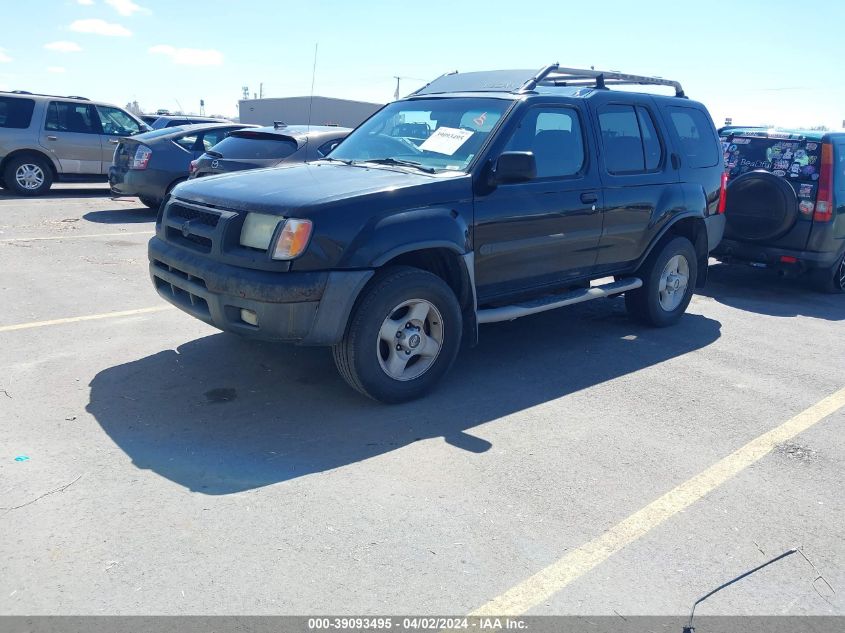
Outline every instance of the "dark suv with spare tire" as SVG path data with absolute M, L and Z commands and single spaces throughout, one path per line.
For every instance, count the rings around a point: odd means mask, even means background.
M 553 66 L 538 71 L 499 71 L 444 75 L 406 98 L 387 105 L 356 129 L 328 157 L 310 163 L 203 178 L 178 185 L 162 206 L 149 250 L 151 278 L 160 295 L 186 312 L 225 331 L 268 340 L 333 347 L 336 365 L 347 382 L 361 393 L 386 403 L 420 397 L 447 373 L 462 343 L 476 344 L 480 324 L 510 320 L 562 306 L 623 293 L 631 316 L 652 326 L 668 326 L 682 317 L 695 287 L 705 282 L 708 254 L 720 241 L 724 225 L 723 159 L 717 132 L 704 106 L 686 98 L 679 83 L 664 79 Z M 673 97 L 607 89 L 614 84 L 671 87 Z
M 732 127 L 721 130 L 728 183 L 727 192 L 725 238 L 713 255 L 725 261 L 741 261 L 760 267 L 773 268 L 784 274 L 807 274 L 820 290 L 830 292 L 845 293 L 845 134 L 814 131 Z

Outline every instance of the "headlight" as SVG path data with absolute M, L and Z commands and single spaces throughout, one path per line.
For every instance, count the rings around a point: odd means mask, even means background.
M 274 215 L 255 213 L 248 213 L 243 225 L 240 237 L 240 245 L 267 251 L 269 247 L 276 228 L 284 219 L 278 215 Z
M 290 260 L 296 258 L 304 252 L 308 245 L 311 235 L 313 226 L 311 220 L 290 218 L 286 220 L 277 240 L 272 254 L 272 258 L 278 260 Z

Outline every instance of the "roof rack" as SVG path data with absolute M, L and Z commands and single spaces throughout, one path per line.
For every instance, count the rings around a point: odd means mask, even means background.
M 581 69 L 560 67 L 557 63 L 544 68 L 533 77 L 524 83 L 519 92 L 531 92 L 539 85 L 546 86 L 584 86 L 604 89 L 611 85 L 655 85 L 666 86 L 674 88 L 677 97 L 686 97 L 680 82 L 659 77 L 645 76 L 628 74 L 617 71 L 606 71 L 590 69 Z
M 13 90 L 11 91 L 0 91 L 0 92 L 4 92 L 7 94 L 13 94 L 35 96 L 42 96 L 59 98 L 80 100 L 89 101 L 90 99 L 80 96 L 67 96 L 57 95 L 38 93 L 33 93 L 29 91 L 19 90 Z
M 615 71 L 608 71 L 562 67 L 558 64 L 551 64 L 538 71 L 530 70 L 503 70 L 463 73 L 451 72 L 440 76 L 413 93 L 413 95 L 432 94 L 448 92 L 482 92 L 486 91 L 507 92 L 518 94 L 532 92 L 539 86 L 552 87 L 578 86 L 605 89 L 611 86 L 626 85 L 655 85 L 672 87 L 675 91 L 675 96 L 684 98 L 685 94 L 681 85 L 678 81 L 655 77 L 628 74 Z

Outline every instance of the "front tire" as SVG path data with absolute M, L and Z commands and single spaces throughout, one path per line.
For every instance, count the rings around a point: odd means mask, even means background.
M 634 319 L 644 324 L 656 327 L 665 327 L 676 323 L 684 313 L 691 300 L 697 277 L 697 259 L 695 249 L 688 239 L 679 236 L 672 238 L 650 255 L 639 270 L 644 285 L 637 290 L 625 292 L 626 309 Z
M 50 165 L 42 158 L 32 155 L 23 155 L 11 159 L 6 166 L 2 178 L 7 189 L 19 195 L 28 196 L 37 196 L 45 194 L 51 187 L 53 180 L 53 175 Z
M 418 398 L 428 392 L 445 376 L 455 359 L 460 346 L 462 323 L 460 307 L 453 291 L 442 279 L 428 272 L 410 267 L 396 267 L 382 273 L 365 289 L 352 314 L 343 340 L 333 347 L 334 360 L 339 372 L 349 385 L 364 395 L 385 403 L 400 403 Z

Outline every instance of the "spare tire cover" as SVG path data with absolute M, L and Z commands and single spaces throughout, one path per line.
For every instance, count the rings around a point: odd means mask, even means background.
M 730 182 L 727 189 L 725 238 L 732 239 L 763 241 L 775 239 L 789 231 L 797 220 L 797 196 L 791 184 L 784 179 L 762 170 L 746 172 Z

